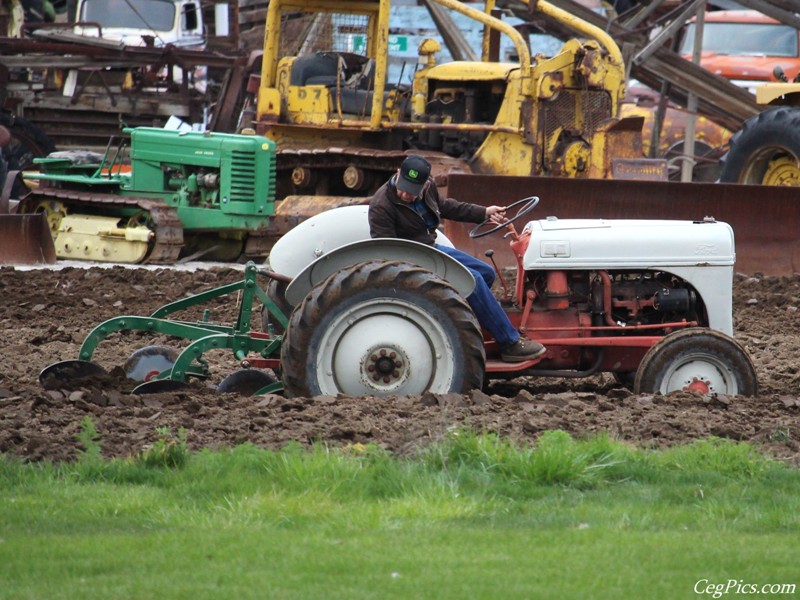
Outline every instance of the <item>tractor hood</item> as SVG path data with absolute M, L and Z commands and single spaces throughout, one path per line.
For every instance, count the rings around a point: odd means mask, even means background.
M 431 80 L 454 81 L 479 81 L 506 80 L 511 72 L 519 69 L 519 65 L 515 63 L 489 63 L 477 61 L 458 61 L 438 65 L 427 71 L 427 78 Z
M 531 240 L 523 258 L 525 270 L 573 269 L 578 270 L 646 270 L 667 272 L 682 278 L 693 286 L 709 309 L 709 322 L 712 327 L 729 335 L 733 334 L 731 289 L 733 282 L 733 268 L 735 260 L 733 229 L 727 224 L 709 219 L 702 221 L 652 220 L 559 219 L 551 217 L 528 223 L 525 230 L 531 232 Z
M 703 221 L 572 219 L 548 218 L 528 223 L 525 228 L 531 232 L 531 241 L 524 257 L 525 270 L 536 270 L 544 268 L 604 269 L 627 268 L 633 269 L 674 266 L 733 266 L 735 259 L 733 229 L 727 224 L 711 220 Z

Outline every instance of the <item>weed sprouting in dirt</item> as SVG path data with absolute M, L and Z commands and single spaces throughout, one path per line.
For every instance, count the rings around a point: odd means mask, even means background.
M 76 437 L 83 449 L 79 450 L 79 462 L 86 464 L 97 464 L 103 462 L 100 443 L 100 436 L 97 430 L 94 420 L 89 416 L 85 416 L 80 423 L 80 430 Z
M 159 437 L 151 446 L 141 451 L 135 458 L 135 462 L 147 467 L 156 468 L 184 468 L 189 458 L 189 452 L 187 442 L 187 434 L 185 428 L 179 428 L 177 434 L 173 434 L 168 427 L 160 427 L 155 430 Z

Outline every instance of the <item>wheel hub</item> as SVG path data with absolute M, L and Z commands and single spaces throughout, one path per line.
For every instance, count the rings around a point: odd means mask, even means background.
M 686 386 L 685 386 L 684 390 L 699 393 L 704 395 L 710 393 L 710 382 L 695 378 Z
M 399 349 L 387 346 L 378 346 L 368 352 L 361 362 L 363 374 L 368 386 L 384 391 L 388 388 L 396 386 L 408 377 L 408 361 L 403 352 Z
M 790 156 L 785 156 L 771 161 L 763 178 L 763 185 L 800 186 L 800 168 L 796 159 Z
M 319 357 L 314 366 L 319 382 L 319 393 L 328 394 L 342 393 L 353 396 L 370 395 L 379 396 L 419 394 L 429 389 L 448 390 L 457 366 L 452 358 L 453 350 L 443 326 L 427 312 L 403 299 L 381 297 L 367 300 L 350 307 L 328 322 L 318 341 Z

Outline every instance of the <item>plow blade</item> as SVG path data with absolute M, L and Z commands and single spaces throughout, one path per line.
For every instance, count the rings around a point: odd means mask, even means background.
M 289 195 L 276 204 L 275 214 L 271 217 L 271 229 L 274 236 L 281 236 L 301 222 L 319 213 L 335 208 L 363 204 L 367 203 L 369 199 L 364 197 L 325 196 L 295 195 Z
M 0 265 L 52 264 L 56 262 L 56 254 L 54 244 L 45 213 L 38 214 L 0 214 Z
M 735 232 L 736 271 L 749 274 L 790 275 L 800 271 L 800 188 L 793 187 L 651 181 L 582 179 L 454 174 L 448 176 L 446 194 L 459 200 L 484 205 L 506 205 L 525 196 L 540 196 L 541 202 L 529 219 L 538 219 L 554 216 L 559 218 L 620 219 L 670 219 L 699 221 L 708 216 L 730 224 Z M 475 240 L 468 237 L 472 224 L 446 222 L 445 232 L 457 247 L 480 258 L 489 248 L 495 250 L 495 259 L 500 267 L 515 266 L 514 257 L 500 233 Z

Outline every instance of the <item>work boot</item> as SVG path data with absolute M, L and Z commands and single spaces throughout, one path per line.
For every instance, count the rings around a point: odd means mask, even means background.
M 501 359 L 505 362 L 521 362 L 534 359 L 540 357 L 546 352 L 546 348 L 540 343 L 520 337 L 515 343 L 501 351 Z

